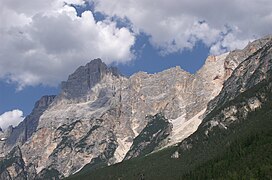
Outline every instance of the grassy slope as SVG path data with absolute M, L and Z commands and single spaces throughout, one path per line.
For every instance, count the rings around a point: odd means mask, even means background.
M 272 105 L 271 99 L 259 109 L 249 114 L 248 118 L 240 123 L 234 123 L 226 130 L 218 129 L 214 129 L 212 134 L 207 141 L 200 141 L 189 151 L 185 151 L 178 160 L 169 158 L 177 148 L 173 147 L 143 157 L 137 158 L 107 167 L 93 171 L 87 171 L 81 172 L 69 178 L 70 179 L 133 179 L 138 179 L 142 177 L 145 179 L 272 179 Z
M 183 179 L 272 179 L 272 123 L 271 125 L 272 117 L 272 102 L 270 104 L 254 113 L 251 113 L 250 117 L 244 123 L 240 124 L 239 130 L 233 129 L 237 131 L 232 134 L 238 134 L 235 136 L 229 136 L 228 142 L 232 142 L 222 151 L 223 153 L 214 158 L 191 170 L 183 176 Z

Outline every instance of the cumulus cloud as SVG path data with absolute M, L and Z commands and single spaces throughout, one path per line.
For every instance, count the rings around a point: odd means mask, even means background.
M 271 33 L 272 23 L 272 1 L 268 0 L 254 0 L 250 1 L 242 0 L 235 0 L 231 1 L 225 0 L 207 0 L 203 1 L 193 0 L 148 0 L 91 0 L 95 5 L 95 10 L 112 17 L 116 16 L 123 19 L 129 19 L 135 32 L 143 32 L 150 35 L 150 42 L 164 54 L 181 51 L 185 49 L 191 49 L 195 46 L 196 42 L 201 41 L 209 47 L 212 54 L 219 54 L 226 51 L 233 50 L 237 48 L 243 48 L 249 41 Z
M 192 49 L 200 41 L 210 48 L 210 54 L 218 54 L 238 48 L 243 48 L 249 41 L 271 33 L 272 25 L 272 0 L 235 0 L 231 1 L 223 0 L 207 0 L 203 1 L 191 0 L 98 0 L 24 0 L 2 0 L 0 8 L 0 78 L 17 83 L 19 89 L 26 86 L 39 84 L 50 85 L 56 85 L 77 67 L 95 58 L 100 57 L 107 63 L 124 63 L 134 58 L 134 44 L 138 34 L 145 33 L 149 38 L 150 43 L 159 50 L 161 54 L 165 55 L 176 52 L 181 52 L 185 49 Z M 107 18 L 105 20 L 95 21 L 92 11 L 86 11 L 78 17 L 75 8 L 69 4 L 85 6 L 87 1 L 93 3 L 95 11 L 105 14 Z M 118 27 L 116 20 L 123 20 L 129 23 L 126 27 Z
M 108 64 L 113 62 L 124 63 L 134 58 L 132 47 L 135 42 L 135 35 L 128 28 L 122 27 L 118 27 L 114 21 L 95 21 L 92 11 L 84 11 L 81 16 L 77 16 L 76 9 L 68 4 L 72 4 L 84 6 L 84 0 L 40 0 L 32 1 L 28 0 L 24 1 L 18 0 L 4 0 L 1 2 L 0 13 L 1 22 L 0 27 L 0 78 L 5 78 L 10 82 L 14 82 L 18 84 L 18 88 L 21 89 L 26 86 L 42 84 L 56 86 L 61 80 L 65 80 L 72 71 L 79 66 L 86 63 L 92 59 L 99 57 L 103 59 Z
M 16 109 L 11 111 L 6 112 L 1 115 L 0 116 L 0 126 L 2 130 L 4 130 L 10 126 L 10 125 L 14 127 L 18 125 L 24 118 L 23 116 L 23 112 L 20 110 Z

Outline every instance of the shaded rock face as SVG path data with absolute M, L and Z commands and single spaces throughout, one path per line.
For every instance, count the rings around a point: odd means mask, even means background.
M 172 128 L 172 124 L 161 114 L 157 114 L 154 116 L 150 116 L 146 117 L 149 121 L 146 126 L 140 133 L 133 141 L 133 143 L 130 149 L 127 153 L 124 159 L 126 160 L 135 157 L 142 156 L 148 154 L 152 152 L 156 149 L 158 149 L 166 144 L 168 139 L 166 138 L 170 135 Z
M 16 179 L 20 180 L 35 179 L 42 179 L 40 180 L 47 179 L 59 179 L 60 177 L 64 177 L 56 170 L 50 167 L 46 169 L 38 174 L 37 173 L 35 168 L 32 164 L 26 165 L 23 159 L 23 158 L 20 147 L 19 146 L 15 146 L 6 156 L 5 158 L 1 159 L 0 166 L 0 179 L 3 180 L 11 180 Z
M 21 180 L 27 179 L 27 174 L 25 165 L 23 159 L 22 160 L 22 155 L 19 147 L 15 147 L 10 151 L 6 157 L 1 160 L 0 165 L 0 179 L 2 180 L 23 179 Z
M 183 141 L 180 145 L 180 151 L 181 157 L 183 152 L 193 148 L 200 143 L 204 144 L 208 141 L 210 136 L 215 136 L 220 132 L 228 131 L 229 127 L 242 122 L 248 117 L 249 113 L 259 108 L 268 101 L 271 101 L 272 83 L 272 36 L 268 42 L 266 36 L 264 39 L 265 43 L 242 62 L 237 66 L 231 75 L 228 80 L 226 80 L 222 89 L 218 96 L 216 96 L 213 100 L 209 102 L 205 116 L 197 131 L 192 135 Z M 257 41 L 258 42 L 264 41 L 262 39 Z
M 15 146 L 24 144 L 31 136 L 36 130 L 39 122 L 39 119 L 42 114 L 48 107 L 53 101 L 55 97 L 54 95 L 50 96 L 44 96 L 39 100 L 36 102 L 31 114 L 26 117 L 23 122 L 21 122 L 18 126 L 14 128 L 10 127 L 4 135 L 6 139 L 5 142 L 0 142 L 2 146 L 1 150 L 2 150 L 1 154 L 4 154 L 4 152 L 8 152 Z
M 61 87 L 62 91 L 60 97 L 64 97 L 68 99 L 81 100 L 85 101 L 87 97 L 88 99 L 88 95 L 92 93 L 92 88 L 104 78 L 107 74 L 111 74 L 117 77 L 119 76 L 119 74 L 116 68 L 112 68 L 112 67 L 108 68 L 105 63 L 102 62 L 101 59 L 95 59 L 92 61 L 84 66 L 80 66 L 74 73 L 69 76 L 67 81 L 66 82 L 62 82 Z

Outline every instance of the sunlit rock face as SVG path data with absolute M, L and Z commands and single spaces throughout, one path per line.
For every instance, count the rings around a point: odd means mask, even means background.
M 0 138 L 6 138 L 6 140 L 4 141 L 0 141 L 0 146 L 1 156 L 3 156 L 8 152 L 14 147 L 17 145 L 21 146 L 22 145 L 28 140 L 37 129 L 39 122 L 40 117 L 53 101 L 55 97 L 56 96 L 52 95 L 50 96 L 44 96 L 42 97 L 36 102 L 31 114 L 26 117 L 23 122 L 21 122 L 18 126 L 14 128 L 11 126 L 4 132 L 0 132 Z

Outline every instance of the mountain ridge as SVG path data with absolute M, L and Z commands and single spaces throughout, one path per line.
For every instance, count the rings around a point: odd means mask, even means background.
M 139 179 L 143 178 L 150 179 L 207 179 L 221 178 L 225 179 L 258 178 L 270 179 L 272 177 L 268 170 L 272 170 L 271 161 L 271 134 L 272 130 L 271 123 L 271 98 L 272 91 L 271 87 L 272 71 L 272 56 L 271 52 L 272 46 L 271 37 L 270 40 L 263 46 L 258 49 L 245 59 L 241 58 L 241 63 L 233 71 L 229 79 L 225 83 L 220 93 L 209 104 L 203 120 L 196 131 L 179 143 L 177 147 L 173 146 L 146 156 L 133 159 L 108 167 L 98 169 L 94 171 L 87 169 L 67 179 L 86 179 L 86 177 L 91 177 L 95 179 Z M 268 148 L 266 149 L 259 148 L 258 145 Z M 237 167 L 242 168 L 237 171 Z M 257 156 L 255 158 L 251 153 Z
M 239 69 L 246 59 L 254 58 L 265 46 L 271 42 L 270 36 L 250 43 L 244 50 L 232 52 L 218 56 L 209 56 L 201 69 L 196 74 L 190 74 L 179 67 L 175 67 L 155 74 L 140 72 L 128 77 L 121 75 L 117 69 L 108 67 L 98 58 L 79 68 L 69 76 L 67 81 L 62 83 L 62 90 L 60 94 L 54 97 L 42 113 L 36 118 L 38 125 L 27 141 L 23 142 L 17 146 L 20 150 L 24 165 L 23 169 L 26 174 L 30 173 L 37 178 L 45 177 L 47 173 L 53 173 L 57 178 L 66 177 L 77 172 L 86 165 L 93 169 L 98 167 L 111 165 L 133 157 L 142 156 L 178 143 L 187 138 L 179 147 L 190 147 L 191 141 L 187 137 L 194 133 L 199 125 L 203 126 L 202 119 L 212 111 L 213 107 L 222 104 L 217 98 L 225 97 L 224 93 L 228 84 L 235 89 L 236 85 L 231 83 L 241 76 L 249 78 L 249 83 L 251 75 Z M 155 131 L 151 127 L 157 127 L 156 123 L 152 123 L 152 118 L 145 117 L 156 117 L 160 113 L 167 123 Z M 2 152 L 8 151 L 12 146 L 7 147 L 4 143 L 1 148 Z M 253 70 L 261 61 L 252 61 Z M 256 83 L 262 76 L 256 76 Z M 143 139 L 139 144 L 137 139 Z M 14 172 L 12 178 L 17 176 Z M 141 149 L 138 153 L 135 149 Z M 270 68 L 270 65 L 265 67 Z

